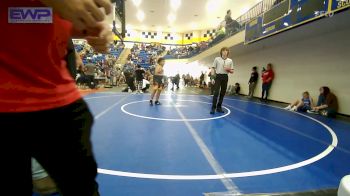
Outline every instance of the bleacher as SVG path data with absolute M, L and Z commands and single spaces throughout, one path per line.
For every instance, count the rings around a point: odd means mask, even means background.
M 139 57 L 142 60 L 140 64 L 136 59 L 133 59 L 133 62 L 136 64 L 138 64 L 145 69 L 148 69 L 150 66 L 150 62 L 149 64 L 150 60 L 151 54 L 147 54 L 147 51 L 143 50 L 140 50 Z
M 119 48 L 116 50 L 113 48 L 111 48 L 110 54 L 112 55 L 117 59 L 118 59 L 123 50 L 123 48 Z
M 86 55 L 82 60 L 84 64 L 87 64 L 88 62 L 88 58 L 90 59 L 92 63 L 95 63 L 103 61 L 106 59 L 106 55 L 104 54 L 99 54 L 96 56 L 94 57 L 91 53 L 90 55 Z M 123 48 L 119 48 L 115 49 L 116 48 L 112 47 L 110 49 L 110 55 L 111 55 L 116 59 L 118 59 L 122 52 L 123 52 Z M 76 51 L 79 53 L 80 52 L 84 49 L 84 45 L 79 44 L 75 44 L 74 46 Z

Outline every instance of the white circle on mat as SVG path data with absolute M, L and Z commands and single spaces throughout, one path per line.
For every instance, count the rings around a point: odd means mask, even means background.
M 214 117 L 206 118 L 195 118 L 191 119 L 173 118 L 160 118 L 147 116 L 135 114 L 127 111 L 125 108 L 129 105 L 130 105 L 143 102 L 149 102 L 149 100 L 144 100 L 140 101 L 136 101 L 127 103 L 122 106 L 121 105 L 121 110 L 125 113 L 132 116 L 140 118 L 148 119 L 152 120 L 167 121 L 179 122 L 186 121 L 190 122 L 197 121 L 205 121 L 214 120 L 226 117 L 226 116 L 230 115 L 231 112 L 229 108 L 225 107 L 223 107 L 223 108 L 228 111 L 223 115 Z M 197 103 L 212 104 L 208 102 L 189 100 L 175 100 L 178 102 L 190 102 Z M 162 105 L 160 106 L 154 106 L 157 107 L 162 107 Z M 163 101 L 167 101 L 165 98 Z M 177 106 L 175 105 L 174 105 L 175 107 Z M 209 111 L 208 112 L 209 114 Z
M 213 175 L 175 175 L 159 174 L 141 173 L 127 172 L 112 170 L 98 168 L 98 173 L 102 174 L 134 178 L 149 179 L 172 180 L 211 180 L 215 179 L 236 178 L 259 176 L 271 174 L 279 173 L 296 169 L 312 164 L 324 158 L 330 154 L 335 148 L 338 144 L 338 140 L 337 136 L 333 130 L 328 126 L 322 122 L 316 119 L 301 113 L 294 113 L 304 117 L 318 123 L 325 128 L 330 134 L 332 138 L 332 143 L 323 151 L 319 154 L 306 160 L 293 164 L 275 168 L 260 170 L 246 172 L 228 173 Z M 251 102 L 252 103 L 266 106 L 279 109 L 284 109 L 273 106 Z M 249 102 L 244 100 L 232 99 L 227 100 L 232 100 L 244 102 Z

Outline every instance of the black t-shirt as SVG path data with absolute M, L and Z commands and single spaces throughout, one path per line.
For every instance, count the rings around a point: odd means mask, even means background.
M 250 83 L 256 82 L 254 83 L 256 83 L 258 79 L 258 73 L 256 72 L 252 72 L 249 82 Z
M 145 71 L 141 69 L 137 69 L 136 71 L 135 69 L 135 74 L 137 82 L 138 81 L 142 81 L 144 78 Z

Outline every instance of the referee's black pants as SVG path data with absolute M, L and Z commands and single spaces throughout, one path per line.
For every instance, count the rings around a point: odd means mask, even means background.
M 227 88 L 228 79 L 228 75 L 226 74 L 217 74 L 215 80 L 214 89 L 214 93 L 212 107 L 213 109 L 220 108 L 221 108 L 222 104 Z M 218 96 L 219 97 L 219 101 L 218 98 Z M 220 98 L 219 96 L 220 95 Z

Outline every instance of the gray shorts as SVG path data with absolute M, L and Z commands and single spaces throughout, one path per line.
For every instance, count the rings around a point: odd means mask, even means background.
M 32 158 L 32 179 L 35 180 L 39 180 L 44 178 L 48 176 L 47 172 L 44 170 L 42 166 L 38 163 L 36 159 Z
M 154 75 L 153 77 L 153 81 L 154 85 L 156 85 L 163 86 L 164 84 L 164 76 L 160 75 Z

